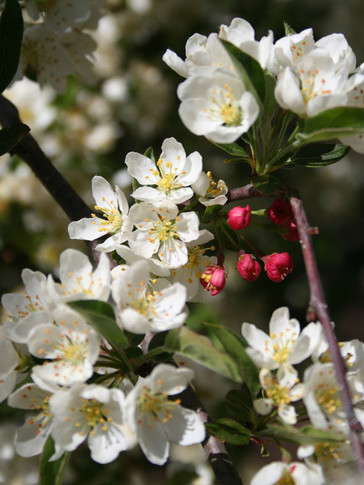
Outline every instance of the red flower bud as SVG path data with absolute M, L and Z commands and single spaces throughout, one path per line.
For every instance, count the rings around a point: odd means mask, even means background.
M 275 224 L 283 224 L 294 218 L 293 217 L 292 209 L 290 205 L 284 198 L 279 198 L 274 200 L 270 207 L 267 208 L 266 212 L 271 221 Z
M 287 240 L 290 241 L 297 241 L 299 240 L 299 236 L 296 223 L 295 220 L 291 220 L 284 224 L 284 229 L 285 227 L 286 231 L 283 237 Z
M 286 252 L 281 253 L 274 253 L 270 255 L 265 256 L 261 258 L 264 262 L 265 266 L 265 270 L 267 273 L 268 278 L 277 283 L 282 281 L 288 274 L 292 272 L 293 268 L 293 264 L 290 255 Z
M 249 225 L 251 218 L 251 210 L 249 204 L 245 207 L 238 206 L 231 209 L 228 213 L 228 223 L 232 229 L 237 230 L 244 229 Z
M 261 271 L 261 267 L 257 260 L 249 254 L 245 254 L 241 251 L 237 265 L 238 271 L 243 278 L 248 281 L 255 281 L 259 276 Z
M 209 266 L 201 276 L 200 282 L 205 289 L 210 292 L 212 296 L 214 296 L 221 292 L 225 285 L 226 279 L 226 274 L 222 266 L 216 266 Z

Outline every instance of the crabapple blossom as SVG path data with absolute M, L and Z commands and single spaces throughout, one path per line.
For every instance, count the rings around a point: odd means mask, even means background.
M 188 257 L 188 253 L 186 243 L 197 239 L 200 236 L 198 216 L 193 212 L 189 212 L 179 213 L 178 206 L 168 201 L 164 201 L 156 205 L 145 202 L 133 205 L 130 211 L 130 219 L 137 229 L 130 234 L 129 244 L 130 248 L 137 254 L 147 258 L 152 256 L 157 253 L 161 261 L 169 268 L 176 268 L 187 263 Z
M 226 195 L 228 191 L 227 185 L 224 181 L 220 179 L 217 183 L 214 180 L 210 171 L 206 172 L 201 172 L 197 180 L 192 186 L 193 191 L 200 196 L 199 198 L 199 202 L 206 207 L 214 205 L 224 205 L 227 201 Z
M 247 91 L 242 81 L 230 75 L 214 71 L 209 74 L 197 75 L 189 78 L 178 86 L 177 94 L 181 102 L 179 114 L 186 127 L 193 133 L 197 135 L 203 135 L 217 143 L 228 143 L 236 141 L 243 133 L 247 132 L 259 115 L 259 106 L 252 93 Z
M 272 315 L 269 324 L 269 335 L 259 329 L 254 325 L 247 323 L 243 323 L 242 328 L 242 334 L 249 346 L 246 350 L 250 357 L 257 367 L 271 370 L 278 369 L 281 365 L 286 364 L 294 365 L 299 363 L 309 357 L 317 346 L 321 335 L 321 326 L 313 322 L 309 324 L 300 332 L 300 325 L 297 320 L 289 317 L 289 311 L 287 307 L 282 307 L 275 310 Z
M 131 194 L 135 199 L 148 202 L 155 203 L 165 199 L 177 204 L 184 202 L 193 197 L 193 191 L 190 186 L 197 180 L 202 170 L 202 157 L 198 152 L 194 152 L 187 157 L 183 146 L 173 138 L 167 138 L 162 145 L 162 152 L 157 162 L 153 162 L 150 158 L 135 152 L 128 153 L 125 162 L 128 167 L 128 172 L 142 185 Z
M 261 257 L 264 263 L 264 268 L 267 274 L 268 278 L 274 282 L 278 283 L 284 280 L 287 275 L 293 271 L 293 264 L 290 255 L 286 252 L 281 253 L 273 253 L 269 255 Z
M 112 284 L 112 294 L 117 306 L 117 315 L 121 326 L 132 333 L 145 333 L 149 331 L 160 332 L 181 326 L 185 321 L 188 315 L 183 311 L 185 304 L 187 295 L 185 286 L 179 283 L 175 283 L 159 291 L 153 289 L 153 282 L 149 283 L 150 275 L 148 268 L 143 261 L 138 261 L 118 274 Z
M 119 389 L 111 389 L 95 384 L 79 384 L 68 389 L 64 388 L 57 391 L 49 400 L 50 410 L 54 416 L 53 421 L 52 436 L 58 446 L 65 451 L 74 451 L 86 438 L 91 452 L 91 458 L 95 461 L 102 464 L 108 463 L 116 459 L 120 452 L 128 448 L 129 444 L 124 422 L 124 393 Z
M 290 485 L 324 485 L 325 481 L 321 469 L 318 465 L 312 464 L 309 465 L 298 462 L 284 463 L 286 462 L 272 462 L 259 470 L 254 476 L 249 485 L 281 485 L 285 484 Z
M 17 352 L 14 347 L 12 342 L 6 338 L 0 327 L 0 353 L 1 357 L 0 364 L 0 402 L 4 401 L 13 390 L 15 386 L 16 382 L 17 373 L 16 369 L 19 363 L 19 357 Z
M 304 382 L 305 386 L 304 390 L 303 399 L 309 417 L 313 425 L 319 429 L 338 430 L 346 434 L 349 430 L 345 412 L 339 392 L 339 388 L 335 373 L 334 368 L 332 363 L 316 363 L 307 368 L 304 374 Z M 355 382 L 361 378 L 356 374 L 347 373 L 347 380 L 351 391 L 355 414 L 360 423 L 364 425 L 364 411 L 355 404 L 364 402 L 364 390 L 362 385 Z
M 207 267 L 216 264 L 216 257 L 204 255 L 207 249 L 214 250 L 214 246 L 207 248 L 201 246 L 214 238 L 213 234 L 206 230 L 201 230 L 199 238 L 186 244 L 188 251 L 188 260 L 186 264 L 176 269 L 172 270 L 172 277 L 173 281 L 182 283 L 187 288 L 187 301 L 200 301 L 203 294 L 203 290 L 199 280 Z
M 250 224 L 251 216 L 251 210 L 249 205 L 244 207 L 240 206 L 237 206 L 231 209 L 228 213 L 228 219 L 227 221 L 230 227 L 234 230 L 240 230 L 246 228 Z
M 237 265 L 237 269 L 240 275 L 247 281 L 255 281 L 259 276 L 261 271 L 261 267 L 259 263 L 251 254 L 245 253 L 241 251 L 239 257 Z
M 295 424 L 297 420 L 296 412 L 294 406 L 289 403 L 302 399 L 303 391 L 303 384 L 299 384 L 298 373 L 291 365 L 283 364 L 274 376 L 266 367 L 260 370 L 259 377 L 265 397 L 254 400 L 253 403 L 255 410 L 260 414 L 266 415 L 270 413 L 273 408 L 277 408 L 279 417 L 287 424 Z
M 28 348 L 31 354 L 41 359 L 46 359 L 42 365 L 35 365 L 32 369 L 32 375 L 35 375 L 44 381 L 51 382 L 60 385 L 65 385 L 69 386 L 76 383 L 85 382 L 93 373 L 93 365 L 96 361 L 98 357 L 100 349 L 100 336 L 90 327 L 86 323 L 83 318 L 76 313 L 69 310 L 55 310 L 54 315 L 55 321 L 48 324 L 43 324 L 39 325 L 30 333 L 28 343 Z
M 112 251 L 118 247 L 127 240 L 131 232 L 131 228 L 128 217 L 129 207 L 126 198 L 121 189 L 117 185 L 114 191 L 108 182 L 102 177 L 98 176 L 94 176 L 92 180 L 92 193 L 96 203 L 95 207 L 96 211 L 102 213 L 103 217 L 92 214 L 92 218 L 85 218 L 70 223 L 68 227 L 69 235 L 71 239 L 82 239 L 92 241 L 102 236 L 110 235 L 105 241 L 97 245 L 96 249 L 100 251 Z
M 168 396 L 178 394 L 184 390 L 193 377 L 193 371 L 186 368 L 178 368 L 165 364 L 160 364 L 154 368 L 151 374 L 145 378 L 140 377 L 134 389 L 127 395 L 125 404 L 126 420 L 131 430 L 137 434 L 138 441 L 147 459 L 152 463 L 162 465 L 167 461 L 169 454 L 171 441 L 184 446 L 202 442 L 205 437 L 205 428 L 199 416 L 195 411 L 182 407 L 179 399 L 168 400 Z
M 74 249 L 67 249 L 60 255 L 60 277 L 61 283 L 56 283 L 50 274 L 47 281 L 47 289 L 49 294 L 56 302 L 65 303 L 72 301 L 86 299 L 98 299 L 103 301 L 107 301 L 110 291 L 109 283 L 111 278 L 110 273 L 109 261 L 106 254 L 101 253 L 99 263 L 94 272 L 88 257 L 79 251 Z
M 13 341 L 19 343 L 25 343 L 31 330 L 37 325 L 42 323 L 46 323 L 52 320 L 52 312 L 54 304 L 49 297 L 46 290 L 46 277 L 42 272 L 25 269 L 22 272 L 22 279 L 25 289 L 25 294 L 9 293 L 2 296 L 1 302 L 12 320 L 5 322 L 4 329 L 5 334 Z
M 222 291 L 225 286 L 226 280 L 226 273 L 222 265 L 217 264 L 207 267 L 206 269 L 200 277 L 200 281 L 205 290 L 209 291 L 212 296 L 214 296 L 218 294 Z
M 38 379 L 37 383 L 33 382 L 28 383 L 21 386 L 9 396 L 8 403 L 11 407 L 29 410 L 38 412 L 36 414 L 28 418 L 21 428 L 18 429 L 15 440 L 15 446 L 17 453 L 21 456 L 28 457 L 37 455 L 42 452 L 45 442 L 49 435 L 53 424 L 52 417 L 49 407 L 49 400 L 53 393 L 58 389 L 56 385 L 48 384 L 44 386 L 40 380 L 41 388 L 38 384 Z

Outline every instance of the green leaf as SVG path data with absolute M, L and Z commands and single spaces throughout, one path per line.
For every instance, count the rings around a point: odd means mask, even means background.
M 251 431 L 235 421 L 227 418 L 223 418 L 213 422 L 214 423 L 205 423 L 206 428 L 209 433 L 213 435 L 226 442 L 237 445 L 247 445 L 250 441 Z
M 301 145 L 318 141 L 328 140 L 347 135 L 351 135 L 357 133 L 364 133 L 364 109 L 351 107 L 338 107 L 323 112 L 311 118 L 307 118 L 304 122 L 304 128 L 302 133 L 298 133 L 296 137 L 298 146 Z
M 260 192 L 265 195 L 271 195 L 275 193 L 279 188 L 281 184 L 280 180 L 276 177 L 271 175 L 260 175 L 262 176 L 252 178 L 251 181 L 255 188 Z
M 223 206 L 219 204 L 214 204 L 216 205 L 206 206 L 201 215 L 200 213 L 199 215 L 201 222 L 205 223 L 205 224 L 210 222 L 215 219 L 216 214 L 222 210 Z
M 245 351 L 246 345 L 241 337 L 232 332 L 224 327 L 205 322 L 200 322 L 209 332 L 210 339 L 218 339 L 220 345 L 219 350 L 222 350 L 233 359 L 239 370 L 243 382 L 245 382 L 253 396 L 256 396 L 261 387 L 260 383 L 258 370 L 256 366 Z M 213 342 L 215 346 L 217 346 L 214 341 Z
M 145 156 L 150 159 L 154 162 L 155 162 L 155 157 L 153 149 L 153 147 L 149 147 L 145 152 L 144 155 Z
M 350 148 L 339 144 L 310 144 L 300 149 L 291 160 L 294 165 L 311 168 L 317 168 L 335 163 L 339 161 L 349 152 Z
M 288 23 L 284 21 L 285 36 L 288 36 L 296 34 L 296 32 Z
M 302 445 L 326 442 L 337 442 L 343 440 L 342 435 L 333 432 L 317 429 L 312 426 L 307 426 L 300 428 L 295 427 L 287 424 L 288 425 L 269 424 L 261 434 L 267 436 L 283 439 L 290 442 Z
M 43 450 L 40 461 L 39 480 L 39 485 L 62 485 L 62 477 L 66 467 L 70 454 L 68 452 L 63 455 L 55 461 L 50 462 L 49 460 L 55 452 L 54 442 L 51 436 L 49 436 L 46 441 Z
M 18 66 L 20 55 L 23 32 L 23 19 L 21 9 L 17 1 L 18 0 L 6 0 L 4 8 L 0 18 L 0 93 L 4 91 L 6 87 L 10 84 L 16 73 Z
M 104 337 L 118 352 L 124 358 L 124 350 L 130 345 L 122 329 L 117 325 L 113 309 L 108 303 L 96 300 L 78 300 L 80 301 L 70 302 L 67 304 L 70 306 L 82 315 L 92 327 Z
M 184 326 L 169 332 L 166 338 L 165 345 L 166 350 L 190 358 L 194 361 L 235 382 L 241 383 L 242 379 L 236 364 L 230 356 L 218 351 L 207 337 L 198 334 Z
M 258 103 L 262 106 L 265 100 L 265 74 L 258 61 L 246 53 L 240 50 L 239 48 L 227 41 L 221 40 L 224 46 L 232 58 L 238 73 L 240 75 L 247 90 L 251 92 L 255 97 Z
M 214 142 L 213 143 L 213 144 L 227 153 L 232 156 L 237 157 L 248 158 L 249 156 L 247 152 L 241 146 L 236 143 L 232 143 L 222 144 Z
M 241 239 L 239 238 L 238 231 L 233 230 L 228 224 L 225 220 L 220 220 L 217 226 L 217 230 L 219 234 L 219 238 L 222 246 L 228 250 L 236 252 L 241 246 Z
M 27 125 L 20 123 L 16 123 L 9 127 L 4 128 L 0 130 L 0 156 L 12 150 L 27 133 L 29 133 L 30 129 Z
M 255 419 L 256 413 L 253 407 L 253 403 L 252 399 L 251 394 L 246 385 L 239 389 L 233 389 L 228 392 L 226 396 L 226 405 L 227 409 L 239 422 L 250 423 L 255 424 Z

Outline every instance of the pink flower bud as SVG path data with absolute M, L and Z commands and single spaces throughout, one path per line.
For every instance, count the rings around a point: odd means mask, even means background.
M 296 223 L 295 220 L 291 220 L 284 224 L 286 231 L 283 237 L 287 240 L 290 241 L 297 241 L 299 240 L 299 236 Z
M 257 260 L 249 254 L 245 254 L 241 251 L 237 265 L 238 271 L 243 278 L 248 281 L 255 281 L 259 276 L 261 271 L 261 267 Z
M 251 209 L 249 205 L 245 207 L 238 206 L 231 209 L 228 213 L 228 223 L 233 230 L 238 230 L 246 228 L 249 224 L 251 219 Z
M 274 200 L 270 207 L 267 208 L 266 212 L 271 221 L 275 224 L 283 224 L 294 218 L 293 217 L 292 209 L 290 205 L 284 198 L 279 198 Z
M 222 266 L 215 265 L 213 266 L 209 266 L 201 276 L 200 282 L 205 289 L 210 292 L 212 296 L 214 296 L 221 292 L 225 285 L 226 279 L 226 274 Z
M 270 255 L 265 256 L 261 258 L 264 262 L 265 266 L 265 270 L 267 273 L 268 278 L 277 283 L 282 281 L 288 274 L 292 272 L 293 268 L 293 264 L 290 255 L 286 252 L 281 253 L 274 253 Z

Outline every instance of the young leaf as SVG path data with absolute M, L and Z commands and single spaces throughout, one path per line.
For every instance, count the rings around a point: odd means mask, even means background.
M 258 61 L 246 53 L 240 50 L 239 48 L 227 41 L 221 40 L 224 46 L 232 58 L 235 66 L 247 90 L 251 92 L 255 97 L 258 103 L 262 106 L 265 100 L 265 75 L 263 70 Z
M 256 413 L 253 407 L 252 399 L 251 394 L 246 385 L 239 389 L 231 389 L 226 396 L 226 406 L 227 410 L 231 413 L 238 422 L 249 423 L 255 423 L 255 419 Z
M 265 195 L 271 195 L 275 193 L 278 189 L 280 186 L 280 181 L 277 177 L 270 175 L 260 175 L 262 176 L 252 178 L 251 181 L 255 188 L 260 192 Z
M 278 438 L 279 439 L 283 439 L 290 442 L 302 445 L 312 444 L 326 442 L 337 442 L 343 440 L 342 435 L 329 431 L 317 429 L 312 426 L 306 426 L 300 429 L 290 425 L 269 424 L 261 434 Z
M 55 451 L 54 442 L 51 436 L 49 436 L 44 446 L 40 461 L 39 480 L 39 485 L 62 485 L 62 477 L 66 467 L 69 457 L 70 453 L 68 451 L 64 454 L 58 459 L 54 461 L 49 461 Z
M 285 36 L 288 36 L 296 34 L 296 32 L 288 23 L 284 21 Z
M 297 134 L 297 146 L 317 141 L 330 140 L 338 137 L 362 132 L 364 134 L 364 109 L 352 107 L 339 107 L 325 111 L 305 120 L 303 132 Z
M 237 383 L 241 383 L 242 379 L 236 364 L 230 356 L 224 353 L 220 352 L 215 348 L 207 337 L 198 334 L 186 327 L 181 327 L 169 332 L 166 338 L 165 345 L 166 351 L 173 352 L 189 358 L 221 375 L 230 379 Z
M 79 300 L 81 301 L 69 302 L 68 305 L 81 314 L 92 327 L 98 332 L 117 350 L 120 355 L 124 356 L 124 350 L 130 345 L 123 331 L 116 323 L 113 308 L 106 302 L 95 300 Z
M 0 93 L 4 91 L 6 87 L 10 84 L 16 73 L 18 66 L 20 55 L 23 33 L 23 19 L 21 9 L 17 1 L 18 0 L 6 0 L 4 8 L 0 18 Z
M 332 144 L 311 144 L 300 149 L 291 160 L 294 165 L 311 168 L 317 168 L 335 163 L 339 161 L 349 152 L 350 148 L 339 144 L 334 145 Z
M 222 440 L 222 441 L 237 445 L 245 445 L 249 444 L 251 432 L 246 428 L 235 421 L 231 419 L 220 419 L 215 422 L 211 423 L 206 423 L 205 425 L 208 432 Z
M 237 366 L 243 381 L 248 387 L 252 395 L 255 397 L 261 388 L 259 378 L 259 374 L 256 366 L 245 351 L 246 345 L 240 337 L 234 333 L 223 327 L 209 323 L 202 322 L 202 324 L 207 330 L 211 339 L 217 339 L 224 352 L 232 358 Z
M 20 123 L 16 123 L 9 127 L 4 128 L 0 130 L 0 156 L 6 153 L 11 151 L 27 133 L 29 133 L 30 129 L 27 125 Z
M 214 142 L 213 143 L 213 144 L 227 153 L 235 157 L 248 158 L 249 156 L 247 152 L 241 146 L 236 143 L 232 143 L 222 144 Z

